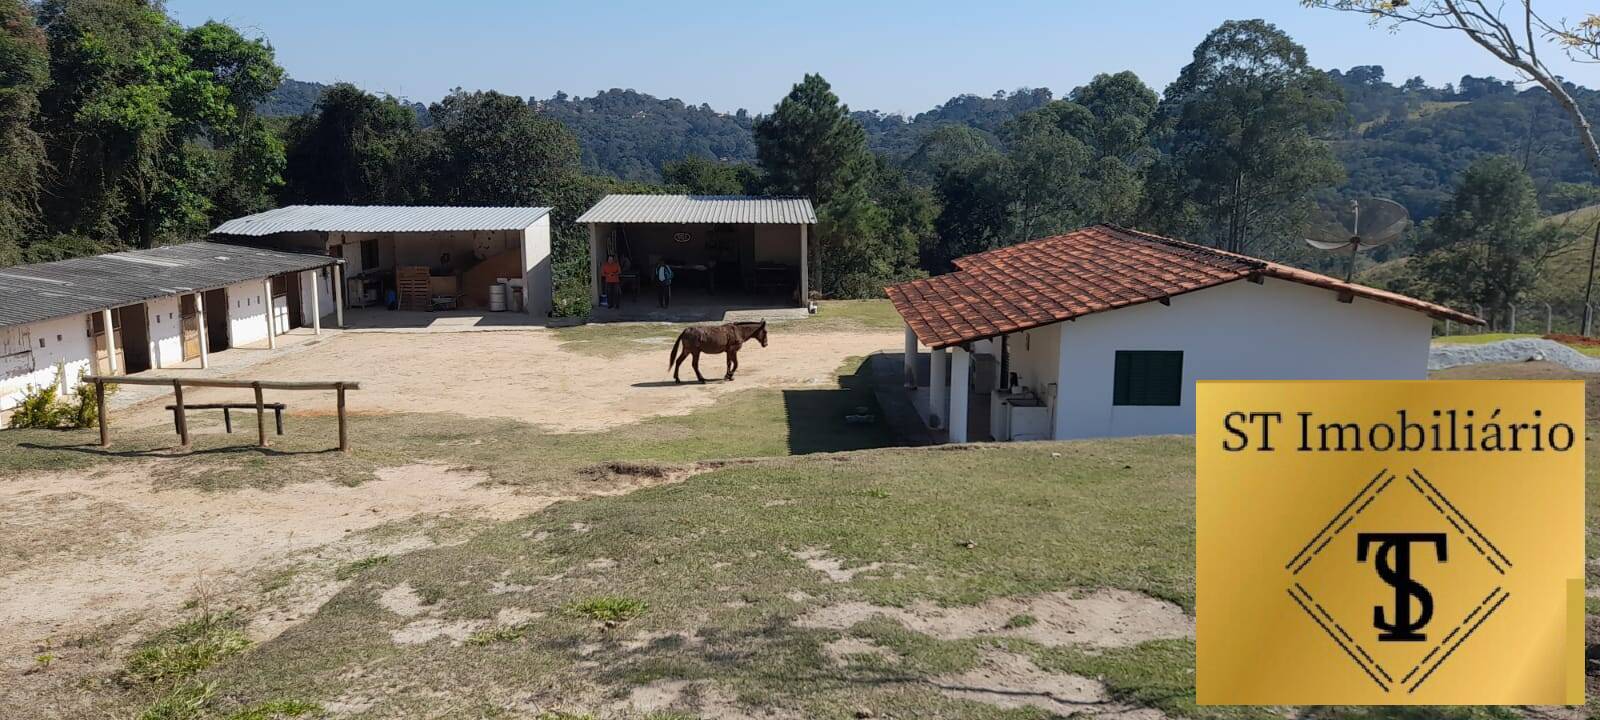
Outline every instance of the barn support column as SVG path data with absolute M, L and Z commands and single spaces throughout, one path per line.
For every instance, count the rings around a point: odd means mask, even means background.
M 950 395 L 948 429 L 948 440 L 953 443 L 967 443 L 969 390 L 968 383 L 971 361 L 971 354 L 967 349 L 959 346 L 952 349 L 950 376 Z
M 930 426 L 936 429 L 946 426 L 946 421 L 948 417 L 948 397 L 946 380 L 947 364 L 947 350 L 943 348 L 935 348 L 930 351 L 930 375 L 929 388 L 930 410 Z
M 305 284 L 311 288 L 310 299 L 312 322 L 314 335 L 321 335 L 320 308 L 320 277 L 321 273 L 319 269 L 304 271 L 302 275 L 306 280 Z
M 275 305 L 272 292 L 272 277 L 263 278 L 263 286 L 265 297 L 265 313 L 266 329 L 269 349 L 276 349 L 277 345 L 275 330 Z
M 331 266 L 331 271 L 333 282 L 333 296 L 335 307 L 335 326 L 341 329 L 345 328 L 344 321 L 344 263 L 337 263 Z
M 809 308 L 809 239 L 808 234 L 809 224 L 800 224 L 800 306 Z
M 111 308 L 101 310 L 107 354 L 107 366 L 111 375 L 118 374 L 119 370 L 116 354 L 116 334 L 114 330 L 113 319 Z
M 199 335 L 201 369 L 209 369 L 209 326 L 207 320 L 207 311 L 204 301 L 205 292 L 198 292 L 194 294 Z
M 918 385 L 916 368 L 918 341 L 914 332 L 908 323 L 905 329 L 903 366 L 904 370 L 905 387 L 910 390 L 916 389 Z

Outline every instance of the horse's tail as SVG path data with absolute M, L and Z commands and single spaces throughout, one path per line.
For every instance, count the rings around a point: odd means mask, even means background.
M 668 369 L 671 370 L 676 363 L 679 356 L 679 349 L 683 342 L 684 337 L 689 330 L 686 329 L 681 332 L 673 346 L 669 358 L 669 362 Z

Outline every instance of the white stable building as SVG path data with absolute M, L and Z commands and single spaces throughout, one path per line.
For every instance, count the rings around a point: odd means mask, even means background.
M 955 272 L 890 286 L 886 292 L 905 322 L 907 384 L 919 387 L 916 403 L 930 427 L 945 428 L 952 443 L 980 439 L 1025 440 L 1192 433 L 1194 429 L 1194 385 L 1199 380 L 1376 380 L 1425 379 L 1434 318 L 1481 325 L 1482 319 L 1439 305 L 1279 264 L 1125 228 L 1100 225 L 957 259 Z M 930 348 L 926 380 L 920 373 L 918 345 Z
M 335 325 L 343 325 L 338 277 L 341 260 L 323 255 L 287 252 L 209 242 L 197 242 L 149 249 L 0 268 L 0 419 L 6 418 L 29 387 L 59 382 L 65 390 L 75 386 L 80 374 L 129 374 L 151 369 L 209 366 L 209 355 L 238 347 L 276 348 L 279 336 L 298 326 L 320 333 L 324 316 L 331 315 Z
M 292 205 L 226 221 L 214 229 L 210 236 L 230 242 L 282 250 L 313 252 L 345 260 L 344 303 L 349 307 L 397 305 L 401 309 L 503 309 L 496 300 L 540 319 L 551 313 L 553 298 L 549 207 L 386 206 Z

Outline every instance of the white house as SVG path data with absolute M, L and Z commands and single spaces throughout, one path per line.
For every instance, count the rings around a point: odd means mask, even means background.
M 930 348 L 928 391 L 919 408 L 932 427 L 946 427 L 952 442 L 991 437 L 998 440 L 1059 439 L 1194 432 L 1194 382 L 1201 380 L 1294 379 L 1425 379 L 1433 318 L 1480 325 L 1483 320 L 1442 306 L 1278 264 L 1125 228 L 1101 225 L 961 258 L 952 273 L 890 286 L 886 291 L 906 324 L 907 385 L 918 382 L 917 344 Z
M 596 319 L 651 318 L 657 314 L 647 310 L 624 316 L 617 311 L 616 303 L 604 308 L 600 301 L 604 288 L 599 274 L 607 255 L 615 254 L 624 266 L 622 307 L 655 307 L 653 300 L 633 303 L 641 288 L 654 284 L 649 270 L 664 262 L 675 270 L 672 292 L 673 317 L 692 317 L 695 310 L 709 311 L 708 317 L 721 317 L 722 310 L 805 307 L 809 299 L 810 229 L 818 221 L 811 202 L 807 198 L 746 196 L 613 194 L 605 197 L 576 220 L 590 227 L 591 289 Z
M 30 386 L 46 386 L 56 382 L 71 390 L 81 373 L 128 374 L 155 368 L 207 367 L 211 354 L 241 346 L 276 347 L 278 336 L 303 324 L 320 333 L 323 307 L 331 308 L 336 323 L 343 324 L 337 301 L 320 304 L 315 293 L 303 308 L 290 287 L 337 287 L 339 260 L 323 255 L 285 252 L 207 242 L 198 242 L 0 269 L 0 419 L 6 418 Z
M 544 318 L 552 310 L 553 292 L 549 207 L 443 207 L 294 205 L 230 220 L 213 229 L 212 237 L 235 243 L 328 255 L 345 260 L 345 300 L 349 307 L 387 304 L 392 292 L 403 309 L 433 309 L 440 302 L 449 307 L 493 308 L 492 298 L 509 286 L 510 306 L 519 306 L 529 315 Z M 324 287 L 321 307 L 332 308 L 330 291 Z M 407 305 L 414 288 L 416 306 Z

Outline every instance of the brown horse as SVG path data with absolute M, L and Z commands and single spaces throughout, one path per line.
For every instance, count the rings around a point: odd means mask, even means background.
M 727 353 L 727 369 L 724 379 L 731 382 L 739 365 L 737 354 L 745 342 L 753 338 L 763 347 L 768 345 L 766 321 L 757 322 L 741 322 L 710 326 L 692 326 L 682 331 L 675 342 L 669 357 L 669 367 L 673 372 L 675 382 L 681 383 L 679 372 L 684 361 L 693 356 L 692 367 L 699 382 L 706 382 L 698 367 L 701 353 Z

